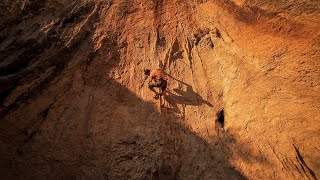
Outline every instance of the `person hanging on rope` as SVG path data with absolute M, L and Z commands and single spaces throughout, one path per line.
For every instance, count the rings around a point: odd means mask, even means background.
M 148 69 L 144 69 L 144 73 L 149 79 L 148 86 L 151 91 L 155 93 L 155 94 L 154 98 L 157 99 L 162 95 L 164 95 L 167 87 L 167 82 L 168 78 L 167 77 L 163 75 L 163 73 L 162 69 L 154 69 L 152 70 Z M 153 88 L 156 87 L 160 88 L 160 92 L 159 93 Z

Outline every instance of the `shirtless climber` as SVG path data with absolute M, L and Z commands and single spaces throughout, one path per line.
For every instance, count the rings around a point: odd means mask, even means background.
M 144 72 L 149 78 L 149 82 L 148 83 L 149 89 L 155 93 L 155 94 L 154 98 L 157 99 L 162 95 L 164 94 L 167 86 L 167 77 L 164 76 L 163 73 L 162 69 L 155 69 L 151 71 L 149 69 L 145 69 Z M 154 88 L 154 87 L 158 87 L 162 89 L 161 90 L 159 94 L 157 91 Z

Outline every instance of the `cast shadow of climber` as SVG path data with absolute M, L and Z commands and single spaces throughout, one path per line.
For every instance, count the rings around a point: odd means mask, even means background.
M 181 112 L 178 106 L 178 104 L 182 105 L 182 108 L 185 108 L 187 105 L 192 106 L 199 106 L 203 104 L 205 104 L 211 107 L 213 107 L 213 105 L 209 102 L 205 100 L 197 93 L 193 90 L 192 86 L 188 84 L 169 75 L 168 76 L 177 81 L 184 86 L 186 90 L 185 91 L 179 88 L 174 88 L 172 91 L 174 92 L 169 92 L 169 90 L 166 94 L 166 100 L 168 103 L 172 108 L 168 108 L 178 113 L 180 113 Z

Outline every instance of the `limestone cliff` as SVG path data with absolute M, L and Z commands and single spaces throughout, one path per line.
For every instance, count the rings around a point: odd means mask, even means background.
M 320 4 L 318 0 L 274 0 L 270 1 L 256 0 L 74 0 L 5 0 L 0 3 L 0 179 L 218 179 L 319 179 L 320 175 L 320 25 Z M 142 69 L 162 67 L 169 78 L 165 106 L 161 109 L 148 89 Z

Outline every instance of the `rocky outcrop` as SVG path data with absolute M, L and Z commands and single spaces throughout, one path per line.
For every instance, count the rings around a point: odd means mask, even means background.
M 315 1 L 287 1 L 267 2 L 259 0 L 175 1 L 160 0 L 114 1 L 110 0 L 102 1 L 94 0 L 80 1 L 58 0 L 47 1 L 43 0 L 31 1 L 0 1 L 0 154 L 1 161 L 0 166 L 2 179 L 19 179 L 23 177 L 31 179 L 72 179 L 76 178 L 95 179 L 318 179 L 320 175 L 319 153 L 320 63 L 319 45 L 320 5 Z M 161 108 L 147 87 L 143 73 L 143 68 L 163 68 L 169 78 L 165 106 Z

